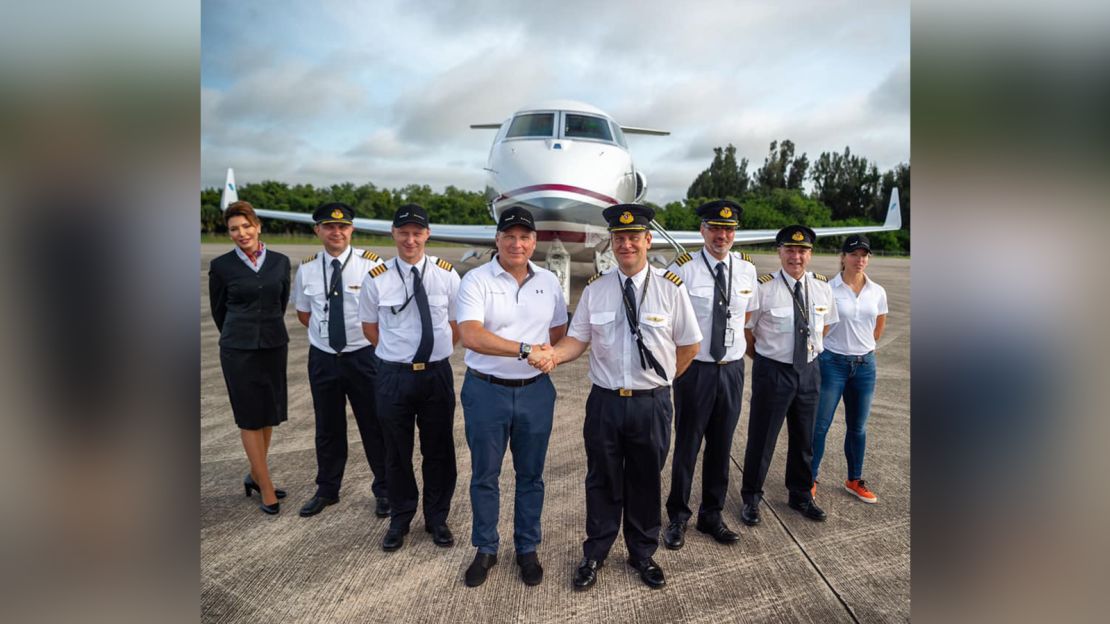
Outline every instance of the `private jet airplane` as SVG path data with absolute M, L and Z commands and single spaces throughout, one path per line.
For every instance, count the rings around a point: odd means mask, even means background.
M 537 253 L 546 259 L 547 268 L 556 274 L 569 301 L 571 260 L 592 261 L 599 271 L 615 265 L 602 210 L 610 205 L 643 201 L 647 188 L 646 176 L 635 167 L 624 135 L 631 134 L 666 136 L 666 131 L 620 125 L 602 110 L 580 102 L 559 99 L 524 108 L 499 123 L 475 124 L 470 128 L 497 130 L 485 169 L 488 174 L 487 191 L 491 218 L 495 221 L 502 210 L 513 205 L 525 205 L 534 215 L 538 232 Z M 485 247 L 494 246 L 495 225 L 431 224 L 431 239 Z M 818 236 L 897 230 L 902 226 L 897 189 L 893 190 L 884 224 L 874 226 L 815 228 Z M 652 224 L 657 233 L 652 247 L 673 247 L 677 254 L 685 252 L 684 246 L 704 244 L 699 231 L 666 231 L 657 223 Z M 777 230 L 739 230 L 734 237 L 737 245 L 773 242 Z M 357 231 L 390 235 L 391 220 L 356 218 L 353 225 Z M 311 214 L 257 209 L 258 216 L 312 224 Z M 221 201 L 221 210 L 238 199 L 233 172 L 229 167 Z M 482 252 L 467 252 L 463 261 L 480 256 Z

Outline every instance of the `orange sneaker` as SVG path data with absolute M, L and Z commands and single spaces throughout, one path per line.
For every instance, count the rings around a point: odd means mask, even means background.
M 811 495 L 814 499 L 816 498 L 817 484 L 818 483 L 815 479 L 811 487 Z
M 863 479 L 856 480 L 846 480 L 843 487 L 862 501 L 868 503 L 877 503 L 877 497 L 866 485 Z

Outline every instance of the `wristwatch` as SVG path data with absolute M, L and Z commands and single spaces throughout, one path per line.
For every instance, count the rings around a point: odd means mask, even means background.
M 532 350 L 532 346 L 530 344 L 523 342 L 520 343 L 519 358 L 517 358 L 522 360 L 528 358 Z

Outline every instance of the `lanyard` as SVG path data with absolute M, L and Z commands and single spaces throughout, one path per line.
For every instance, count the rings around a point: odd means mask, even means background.
M 804 291 L 803 300 L 800 302 L 794 293 L 794 289 L 790 287 L 789 283 L 780 269 L 780 274 L 790 293 L 793 301 L 802 315 L 803 318 L 808 328 L 809 324 L 809 312 L 806 303 L 810 298 L 809 293 L 808 282 L 805 282 L 805 273 L 804 271 L 801 280 L 804 284 Z
M 400 268 L 398 259 L 396 257 L 394 261 L 396 271 L 402 284 L 406 297 L 404 303 L 400 308 L 394 309 L 394 306 L 390 306 L 391 312 L 396 315 L 403 311 L 415 296 L 415 283 L 414 286 L 414 291 L 413 295 L 409 295 L 407 291 L 407 287 L 405 283 L 405 277 Z M 425 259 L 420 271 L 419 272 L 421 280 L 425 274 L 427 266 L 427 255 Z
M 621 295 L 621 299 L 625 307 L 630 328 L 633 334 L 638 334 L 639 315 L 642 311 L 647 289 L 651 274 L 650 266 L 648 267 L 643 286 L 639 303 L 634 316 L 632 311 L 629 307 L 628 302 L 624 296 L 623 279 L 620 278 L 621 275 L 618 269 L 618 285 Z
M 731 256 L 729 256 L 728 275 L 728 280 L 726 283 L 726 292 L 722 292 L 718 283 L 717 285 L 715 272 L 708 262 L 703 247 L 702 254 L 702 259 L 713 280 L 715 288 L 723 296 L 727 312 L 727 318 L 731 317 L 730 303 L 731 299 L 732 270 L 733 264 Z
M 348 248 L 349 252 L 347 257 L 341 265 L 338 271 L 333 272 L 332 279 L 329 285 L 326 272 L 328 263 L 326 259 L 330 256 L 325 252 L 321 257 L 323 282 L 328 285 L 327 294 L 325 298 L 324 313 L 327 314 L 329 310 L 329 306 L 330 298 L 339 294 L 336 290 L 343 271 L 353 255 L 353 250 Z

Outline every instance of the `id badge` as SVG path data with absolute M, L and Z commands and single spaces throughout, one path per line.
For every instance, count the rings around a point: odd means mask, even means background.
M 724 338 L 723 343 L 725 347 L 730 347 L 734 345 L 735 333 L 732 327 L 725 329 L 724 334 Z
M 322 340 L 328 341 L 329 337 L 328 329 L 329 325 L 328 320 L 320 320 L 319 323 L 319 333 Z

